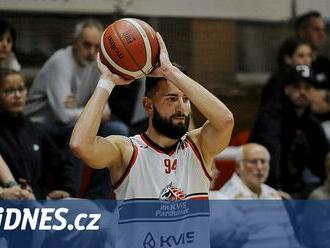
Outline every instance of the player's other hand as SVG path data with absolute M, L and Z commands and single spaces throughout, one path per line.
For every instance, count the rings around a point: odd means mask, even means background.
M 133 82 L 133 80 L 128 80 L 122 77 L 111 72 L 106 65 L 103 64 L 100 59 L 100 55 L 98 52 L 97 57 L 97 65 L 99 70 L 101 74 L 101 78 L 111 81 L 116 85 L 125 85 L 129 84 Z

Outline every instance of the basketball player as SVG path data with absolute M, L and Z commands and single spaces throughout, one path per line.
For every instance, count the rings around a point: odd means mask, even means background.
M 114 135 L 104 138 L 96 136 L 102 117 L 102 113 L 113 88 L 117 85 L 129 84 L 131 81 L 126 80 L 110 72 L 106 66 L 101 63 L 98 56 L 98 67 L 101 73 L 101 78 L 93 95 L 89 101 L 75 126 L 70 142 L 71 150 L 93 168 L 111 168 L 111 174 L 114 184 L 116 199 L 131 199 L 142 198 L 167 200 L 190 199 L 207 199 L 209 190 L 211 166 L 214 157 L 226 147 L 230 139 L 234 122 L 232 112 L 218 99 L 202 86 L 186 75 L 170 62 L 168 53 L 164 42 L 159 33 L 156 34 L 160 46 L 159 65 L 147 78 L 146 94 L 143 101 L 144 108 L 148 115 L 149 121 L 148 129 L 145 133 L 128 138 Z M 190 100 L 208 120 L 200 129 L 195 129 L 187 133 L 191 109 Z

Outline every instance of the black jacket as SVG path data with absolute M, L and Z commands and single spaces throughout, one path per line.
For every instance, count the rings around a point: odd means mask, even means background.
M 319 55 L 313 62 L 311 66 L 312 70 L 316 80 L 317 86 L 319 88 L 330 90 L 330 61 L 328 58 L 321 55 Z
M 283 87 L 282 78 L 282 74 L 280 71 L 273 73 L 268 80 L 262 90 L 260 101 L 260 108 L 261 108 L 266 105 L 270 102 L 274 102 L 275 101 L 280 102 L 282 98 L 282 94 L 284 86 Z
M 0 111 L 0 153 L 8 165 L 15 179 L 23 178 L 27 180 L 31 186 L 37 199 L 44 199 L 48 192 L 55 189 L 64 190 L 68 192 L 73 196 L 75 195 L 73 182 L 69 176 L 69 171 L 73 168 L 72 164 L 68 161 L 48 135 L 39 130 L 35 125 L 22 115 L 14 117 L 5 112 Z
M 294 194 L 306 191 L 303 179 L 303 172 L 306 167 L 310 169 L 313 174 L 318 176 L 322 181 L 325 177 L 324 160 L 327 152 L 329 151 L 329 143 L 321 126 L 316 118 L 310 112 L 307 108 L 302 115 L 298 117 L 292 104 L 285 96 L 280 105 L 278 102 L 273 103 L 271 102 L 263 107 L 258 114 L 256 122 L 251 133 L 250 141 L 262 144 L 268 149 L 271 155 L 269 179 L 267 183 L 276 188 L 281 189 L 289 193 Z

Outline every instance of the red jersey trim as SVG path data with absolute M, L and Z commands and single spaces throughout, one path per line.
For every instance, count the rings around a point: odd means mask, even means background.
M 206 177 L 211 181 L 212 181 L 212 179 L 208 172 L 207 172 L 206 168 L 202 159 L 202 157 L 197 147 L 189 137 L 190 136 L 187 136 L 187 140 L 193 151 L 200 162 L 202 168 Z
M 143 141 L 149 146 L 156 151 L 160 153 L 162 153 L 166 154 L 170 156 L 175 152 L 178 142 L 170 148 L 169 149 L 165 149 L 162 147 L 153 142 L 145 133 L 142 133 L 140 136 Z
M 209 193 L 192 193 L 194 194 L 187 195 L 185 198 L 185 199 L 190 200 L 207 200 L 209 199 L 208 194 Z
M 113 188 L 116 189 L 121 185 L 124 180 L 128 175 L 136 160 L 138 153 L 138 148 L 133 143 L 133 153 L 129 163 L 124 173 L 120 178 L 114 185 L 113 183 Z
M 209 200 L 208 196 L 193 196 L 189 197 L 185 198 L 185 199 L 190 200 Z

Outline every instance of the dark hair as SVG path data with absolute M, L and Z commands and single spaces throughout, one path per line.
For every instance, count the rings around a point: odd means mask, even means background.
M 295 28 L 296 32 L 301 29 L 306 29 L 308 26 L 310 19 L 315 18 L 322 18 L 321 12 L 313 10 L 308 12 L 307 12 L 303 14 L 298 17 L 297 18 L 295 22 Z
M 0 68 L 0 86 L 1 88 L 2 84 L 6 78 L 7 77 L 11 75 L 19 75 L 23 77 L 21 73 L 15 70 L 10 69 L 6 68 Z
M 286 56 L 292 57 L 295 52 L 300 45 L 306 45 L 310 46 L 308 43 L 301 40 L 299 40 L 295 38 L 290 38 L 286 40 L 285 40 L 280 47 L 277 55 L 277 59 L 278 67 L 280 68 L 286 65 L 285 59 L 285 55 Z
M 6 33 L 7 32 L 9 32 L 12 38 L 12 50 L 15 54 L 16 52 L 16 33 L 14 29 L 12 27 L 8 22 L 2 19 L 0 19 L 0 37 Z
M 146 79 L 146 83 L 145 96 L 146 96 L 150 98 L 154 95 L 157 89 L 158 83 L 163 79 L 165 78 L 161 77 L 148 77 L 147 75 Z M 182 66 L 176 63 L 172 63 L 173 65 L 173 66 L 177 67 L 180 71 L 187 75 L 187 73 L 186 69 Z

